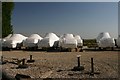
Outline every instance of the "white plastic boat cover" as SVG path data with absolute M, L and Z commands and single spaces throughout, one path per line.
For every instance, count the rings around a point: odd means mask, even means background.
M 3 41 L 6 41 L 8 39 L 13 35 L 11 34 L 10 33 L 7 37 L 3 38 L 2 42 Z
M 6 38 L 5 36 L 5 39 L 9 39 L 12 35 L 13 34 L 9 34 Z
M 114 38 L 111 38 L 109 33 L 107 32 L 103 32 L 99 34 L 96 40 L 97 40 L 98 47 L 106 48 L 107 47 L 115 47 L 115 43 Z
M 33 34 L 29 36 L 28 39 L 40 39 L 41 41 L 42 37 L 37 34 Z
M 60 47 L 65 48 L 77 48 L 77 41 L 74 37 L 73 34 L 65 34 L 60 38 L 59 45 Z
M 12 34 L 9 34 L 8 36 L 0 40 L 0 47 L 2 47 L 4 42 L 12 36 Z
M 74 38 L 73 34 L 64 34 L 64 38 L 65 38 L 69 39 Z
M 45 37 L 43 38 L 48 38 L 56 40 L 59 40 L 59 37 L 54 33 L 47 33 Z
M 38 44 L 38 48 L 44 48 L 42 47 L 48 48 L 49 47 L 53 47 L 54 43 L 54 42 L 59 40 L 59 38 L 56 34 L 52 33 L 47 33 L 46 35 L 41 41 L 39 40 Z
M 20 42 L 21 41 L 27 38 L 28 37 L 26 37 L 21 34 L 14 34 L 7 40 L 16 40 Z
M 74 37 L 77 41 L 77 45 L 78 47 L 83 46 L 83 41 L 79 35 L 75 35 L 75 37 Z
M 120 35 L 117 39 L 117 46 L 120 47 Z
M 36 47 L 39 39 L 40 40 L 43 38 L 37 34 L 33 34 L 25 40 L 23 42 L 23 46 L 26 47 Z
M 13 34 L 10 38 L 5 41 L 4 42 L 2 46 L 5 47 L 12 48 L 16 48 L 17 46 L 17 44 L 23 43 L 21 42 L 27 38 L 27 37 L 24 36 L 20 34 Z
M 100 39 L 100 41 L 98 42 L 98 46 L 103 48 L 110 47 L 115 47 L 115 43 L 114 38 L 104 38 Z
M 96 39 L 98 43 L 100 39 L 103 38 L 111 38 L 109 33 L 107 32 L 101 32 Z

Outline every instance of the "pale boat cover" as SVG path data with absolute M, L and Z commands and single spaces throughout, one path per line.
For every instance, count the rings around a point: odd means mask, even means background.
M 39 39 L 40 40 L 43 38 L 37 34 L 32 34 L 32 35 L 27 38 L 27 39 L 23 41 L 23 46 L 26 47 L 36 47 Z
M 120 47 L 120 35 L 117 39 L 117 46 Z
M 59 39 L 59 38 L 56 34 L 52 33 L 47 33 L 45 37 L 40 41 L 39 39 L 38 44 L 38 48 L 44 48 L 53 47 L 56 40 L 57 42 Z
M 24 36 L 20 34 L 13 34 L 12 36 L 3 43 L 3 47 L 14 48 L 18 47 L 17 46 L 17 44 L 23 43 L 21 42 L 27 38 L 27 37 Z
M 74 37 L 73 34 L 65 34 L 60 38 L 59 42 L 59 46 L 63 48 L 77 48 L 77 41 Z
M 79 35 L 75 35 L 75 39 L 77 40 L 77 46 L 79 47 L 83 46 L 83 41 Z
M 12 35 L 13 34 L 9 34 L 8 36 L 2 39 L 3 42 L 10 38 Z
M 12 34 L 9 34 L 8 36 L 0 40 L 0 48 L 1 48 L 4 42 L 12 36 Z
M 110 47 L 115 47 L 115 43 L 114 38 L 104 38 L 100 39 L 100 40 L 98 44 L 98 46 L 103 48 Z
M 115 43 L 114 38 L 111 38 L 109 33 L 107 32 L 103 32 L 99 34 L 96 40 L 97 40 L 97 42 L 98 46 L 103 48 L 110 47 L 115 47 Z
M 109 33 L 107 32 L 101 32 L 96 39 L 97 41 L 98 42 L 99 42 L 101 38 L 111 38 Z

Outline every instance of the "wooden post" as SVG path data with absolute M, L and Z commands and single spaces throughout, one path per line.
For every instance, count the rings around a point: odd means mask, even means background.
M 94 75 L 94 67 L 93 58 L 91 58 L 91 74 Z
M 25 59 L 22 60 L 22 65 L 25 65 Z
M 82 55 L 77 55 L 78 63 L 78 67 L 80 67 L 80 56 Z
M 3 56 L 1 56 L 1 62 L 3 62 Z
M 32 60 L 32 55 L 30 55 L 30 60 Z

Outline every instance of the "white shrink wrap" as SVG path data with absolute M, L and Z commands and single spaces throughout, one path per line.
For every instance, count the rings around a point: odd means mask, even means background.
M 114 38 L 111 38 L 109 33 L 107 32 L 103 32 L 101 33 L 100 33 L 96 39 L 97 41 L 98 47 L 104 48 L 111 47 L 115 47 L 115 42 Z
M 120 36 L 118 37 L 116 43 L 117 41 L 117 46 L 120 47 Z
M 27 38 L 27 39 L 23 41 L 23 46 L 27 48 L 36 47 L 37 47 L 38 40 L 41 40 L 43 38 L 37 34 L 32 34 L 32 35 Z
M 109 33 L 107 32 L 101 32 L 96 39 L 97 41 L 98 42 L 99 42 L 101 38 L 111 38 Z
M 17 46 L 18 45 L 22 43 L 22 41 L 26 39 L 27 37 L 24 36 L 20 34 L 13 34 L 10 38 L 6 39 L 6 42 L 5 40 L 2 46 L 5 47 L 12 48 L 16 48 Z
M 58 41 L 59 39 L 59 38 L 56 34 L 52 33 L 47 33 L 45 37 L 41 40 L 38 41 L 38 48 L 47 48 L 55 46 L 54 45 L 55 41 Z
M 98 44 L 98 46 L 102 48 L 111 47 L 115 47 L 115 43 L 114 38 L 104 38 L 100 39 L 100 40 Z
M 9 34 L 8 36 L 2 39 L 3 42 L 10 38 L 12 35 L 13 34 Z
M 83 41 L 79 35 L 75 35 L 75 39 L 77 40 L 77 45 L 78 47 L 82 47 L 83 45 Z
M 73 34 L 65 34 L 60 38 L 59 45 L 60 47 L 65 48 L 77 48 L 77 41 L 74 37 Z

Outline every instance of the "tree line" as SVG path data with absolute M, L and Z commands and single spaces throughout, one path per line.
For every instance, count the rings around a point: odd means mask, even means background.
M 3 38 L 7 36 L 8 34 L 12 34 L 13 32 L 13 25 L 11 23 L 11 17 L 14 6 L 14 3 L 12 2 L 2 2 L 2 36 Z

